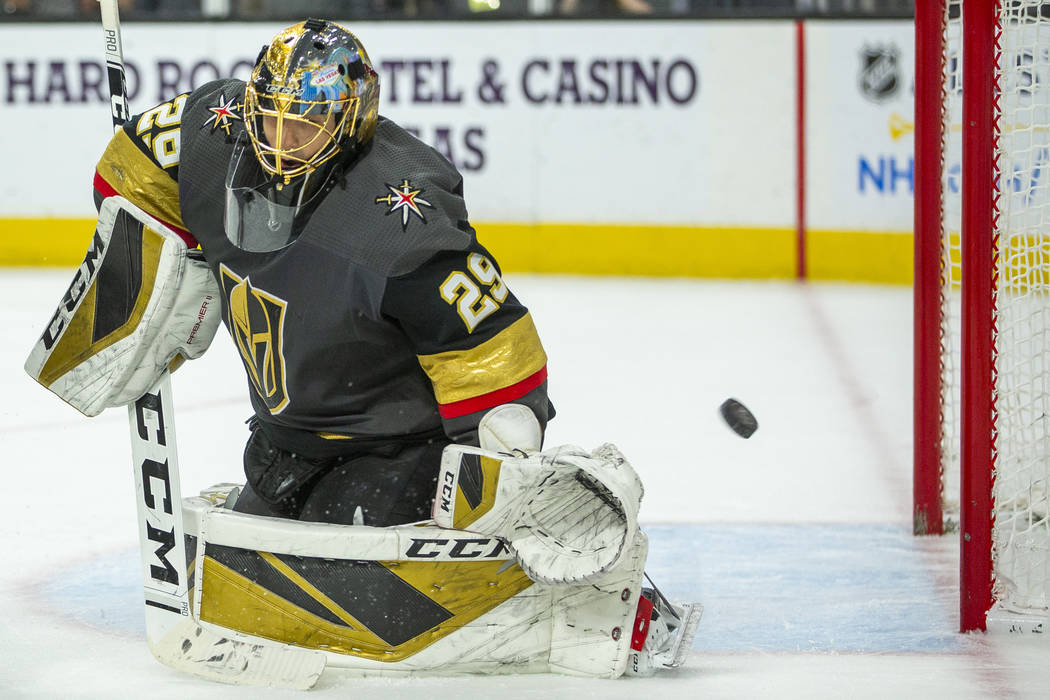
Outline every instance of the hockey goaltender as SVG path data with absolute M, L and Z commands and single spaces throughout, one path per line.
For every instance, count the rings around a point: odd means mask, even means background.
M 694 635 L 701 606 L 672 604 L 643 581 L 648 542 L 636 523 L 643 485 L 615 446 L 542 448 L 542 435 L 553 410 L 547 396 L 546 358 L 530 314 L 502 280 L 499 267 L 468 223 L 460 173 L 445 158 L 378 113 L 379 79 L 357 37 L 333 22 L 311 19 L 282 31 L 261 49 L 249 81 L 218 80 L 134 116 L 113 136 L 96 169 L 98 223 L 84 262 L 25 365 L 34 378 L 87 416 L 130 403 L 139 493 L 150 648 L 162 662 L 196 675 L 229 682 L 310 688 L 326 665 L 356 674 L 553 672 L 610 678 L 681 665 Z M 244 362 L 254 414 L 244 455 L 245 485 L 222 485 L 179 503 L 177 465 L 163 432 L 172 421 L 169 392 L 154 389 L 180 361 L 203 354 L 222 317 Z

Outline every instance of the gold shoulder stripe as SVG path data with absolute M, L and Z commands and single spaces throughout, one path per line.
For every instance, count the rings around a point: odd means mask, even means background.
M 515 384 L 543 369 L 548 361 L 530 314 L 525 315 L 492 338 L 471 349 L 451 351 L 429 355 L 419 355 L 418 360 L 433 384 L 436 399 L 441 404 L 448 404 L 484 395 Z
M 348 440 L 353 439 L 353 436 L 344 434 L 328 432 L 318 432 L 317 435 L 322 438 L 328 440 Z
M 97 166 L 97 173 L 122 196 L 158 219 L 181 228 L 185 228 L 180 211 L 177 181 L 142 152 L 122 129 L 114 135 Z

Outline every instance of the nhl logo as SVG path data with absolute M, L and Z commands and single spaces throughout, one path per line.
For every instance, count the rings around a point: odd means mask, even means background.
M 859 86 L 862 94 L 868 99 L 875 102 L 881 102 L 893 96 L 898 90 L 900 83 L 898 60 L 899 52 L 896 46 L 888 46 L 864 47 L 861 52 L 861 67 L 859 77 Z

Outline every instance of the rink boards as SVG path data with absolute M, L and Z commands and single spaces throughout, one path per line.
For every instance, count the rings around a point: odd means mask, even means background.
M 912 160 L 911 31 L 910 22 L 656 21 L 648 22 L 352 23 L 382 77 L 382 112 L 415 132 L 449 158 L 463 172 L 469 212 L 482 240 L 511 271 L 753 278 L 794 278 L 804 257 L 807 277 L 902 282 L 910 280 Z M 95 162 L 109 135 L 107 100 L 101 81 L 100 30 L 89 23 L 1 26 L 0 127 L 7 133 L 38 133 L 16 167 L 0 172 L 0 264 L 70 265 L 79 259 L 92 208 L 90 183 Z M 273 24 L 126 24 L 124 34 L 131 108 L 140 111 L 219 76 L 246 77 L 258 46 L 278 27 Z

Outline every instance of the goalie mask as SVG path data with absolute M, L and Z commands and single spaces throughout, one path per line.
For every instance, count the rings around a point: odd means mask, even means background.
M 245 131 L 234 148 L 226 180 L 226 234 L 237 247 L 252 252 L 271 252 L 293 242 L 303 222 L 296 215 L 312 206 L 337 163 L 348 162 L 373 137 L 378 117 L 379 80 L 363 47 L 352 33 L 335 24 L 315 18 L 283 30 L 261 52 L 245 89 L 244 111 Z
M 379 84 L 378 78 L 364 49 L 353 34 L 339 26 L 322 20 L 311 19 L 282 31 L 261 52 L 246 87 L 244 114 L 246 129 L 258 160 L 265 171 L 282 179 L 285 185 L 332 159 L 341 152 L 352 152 L 372 138 L 377 121 Z

